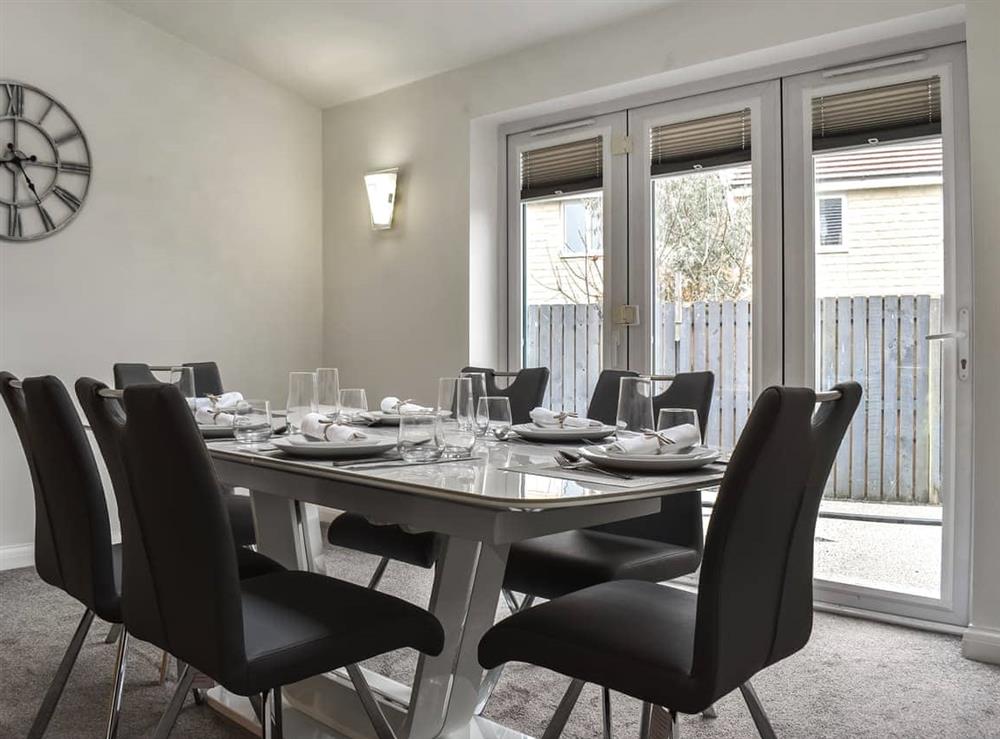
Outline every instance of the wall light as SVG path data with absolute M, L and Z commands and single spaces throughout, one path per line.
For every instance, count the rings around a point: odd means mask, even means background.
M 371 216 L 371 225 L 373 230 L 385 230 L 391 228 L 395 201 L 398 168 L 391 168 L 365 174 L 365 180 Z

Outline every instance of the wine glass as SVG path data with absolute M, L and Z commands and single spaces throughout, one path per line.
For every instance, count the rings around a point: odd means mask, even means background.
M 637 433 L 653 427 L 652 382 L 648 378 L 634 377 L 622 377 L 620 381 L 618 406 L 616 420 L 618 429 Z
M 684 408 L 661 408 L 658 414 L 657 430 L 663 430 L 686 424 L 692 425 L 698 431 L 698 440 L 695 445 L 701 445 L 703 442 L 703 435 L 696 410 Z
M 317 377 L 315 372 L 290 372 L 289 377 L 289 388 L 286 406 L 286 419 L 290 435 L 300 432 L 302 419 L 308 414 L 318 412 L 318 402 Z
M 361 414 L 368 412 L 368 402 L 365 389 L 359 388 L 348 388 L 340 390 L 340 412 L 348 421 L 354 420 Z
M 490 435 L 499 440 L 506 440 L 509 434 L 512 423 L 509 399 L 504 396 L 484 396 L 479 399 L 477 408 L 475 424 L 477 435 L 483 436 Z
M 340 411 L 340 393 L 339 370 L 335 368 L 320 368 L 316 370 L 318 387 L 318 413 L 331 418 L 336 418 Z

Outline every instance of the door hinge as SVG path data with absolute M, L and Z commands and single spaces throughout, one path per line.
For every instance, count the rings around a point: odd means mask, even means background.
M 624 155 L 632 154 L 632 140 L 630 136 L 626 135 L 613 135 L 611 141 L 611 152 L 613 156 Z

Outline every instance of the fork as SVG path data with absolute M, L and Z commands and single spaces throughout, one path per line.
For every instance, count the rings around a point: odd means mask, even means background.
M 591 472 L 595 472 L 619 479 L 630 480 L 634 479 L 633 475 L 609 470 L 598 467 L 583 459 L 578 455 L 559 450 L 559 456 L 555 456 L 554 459 L 561 468 L 568 470 Z M 571 458 L 576 457 L 576 462 Z

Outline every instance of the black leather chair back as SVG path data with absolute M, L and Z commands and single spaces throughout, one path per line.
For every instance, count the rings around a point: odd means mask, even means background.
M 856 382 L 847 382 L 834 386 L 841 394 L 840 398 L 823 402 L 818 407 L 812 421 L 812 434 L 814 446 L 813 461 L 805 499 L 796 522 L 791 546 L 793 555 L 789 558 L 775 644 L 768 663 L 772 663 L 801 649 L 810 640 L 813 618 L 813 571 L 815 528 L 825 486 L 843 439 L 862 398 L 862 386 Z
M 487 395 L 494 396 L 504 396 L 509 399 L 513 424 L 530 422 L 530 411 L 542 404 L 550 375 L 548 368 L 543 367 L 521 369 L 507 387 L 501 389 L 496 382 L 496 371 L 490 368 L 472 367 L 464 367 L 461 372 L 479 372 L 484 374 Z
M 159 381 L 150 369 L 150 365 L 143 363 L 115 363 L 113 366 L 113 372 L 115 388 L 119 389 L 123 389 L 131 385 L 157 383 Z
M 27 425 L 27 410 L 23 390 L 11 384 L 18 379 L 12 374 L 5 371 L 0 373 L 0 391 L 13 423 L 25 456 L 33 489 L 35 508 L 35 525 L 34 554 L 36 570 L 42 580 L 56 587 L 62 587 L 62 577 L 56 552 L 52 525 L 48 513 L 47 505 L 38 476 Z
M 206 672 L 220 677 L 230 674 L 233 665 L 243 664 L 243 624 L 236 552 L 227 514 L 210 457 L 185 399 L 173 384 L 137 385 L 125 389 L 124 404 L 127 417 L 123 442 L 124 457 L 129 483 L 123 491 L 132 502 L 122 520 L 124 556 L 123 579 L 123 608 L 129 629 L 136 637 L 163 648 L 181 660 L 198 664 Z
M 63 384 L 54 376 L 25 378 L 23 386 L 28 441 L 35 467 L 37 491 L 36 498 L 44 501 L 43 510 L 36 512 L 36 530 L 40 529 L 47 535 L 36 541 L 36 563 L 44 562 L 48 573 L 38 572 L 43 579 L 65 591 L 106 620 L 120 622 L 120 591 L 115 575 L 109 515 L 98 468 L 78 414 Z
M 120 493 L 128 486 L 128 478 L 124 463 L 122 446 L 126 419 L 120 399 L 101 397 L 100 391 L 107 389 L 107 384 L 92 378 L 82 377 L 74 384 L 78 401 L 91 427 L 109 474 L 119 507 L 119 515 L 121 519 L 130 511 L 131 497 Z
M 786 575 L 790 562 L 806 556 L 813 543 L 797 536 L 802 509 L 809 496 L 815 444 L 811 421 L 816 395 L 811 389 L 770 387 L 759 396 L 728 464 L 708 530 L 700 579 L 692 677 L 722 694 L 734 689 L 773 661 L 788 583 Z
M 661 500 L 661 510 L 655 514 L 595 527 L 609 533 L 668 543 L 701 551 L 703 547 L 703 527 L 701 497 L 700 491 L 663 496 Z M 653 419 L 656 424 L 659 409 L 671 407 L 691 408 L 696 409 L 703 432 L 710 413 L 714 380 L 713 372 L 679 373 L 665 391 L 653 398 L 654 413 Z M 621 377 L 638 376 L 631 371 L 617 370 L 605 370 L 600 374 L 591 403 L 592 408 L 595 404 L 609 409 L 608 419 L 598 418 L 606 423 L 614 424 L 617 419 L 618 385 Z M 588 417 L 596 417 L 588 411 Z M 601 385 L 607 374 L 608 380 Z
M 637 377 L 638 373 L 628 370 L 606 369 L 601 371 L 591 397 L 587 412 L 587 417 L 609 425 L 615 425 L 617 420 L 620 380 L 624 377 Z
M 224 391 L 220 370 L 215 362 L 193 362 L 189 363 L 184 363 L 183 366 L 192 368 L 196 395 L 198 397 L 204 397 L 208 395 L 221 395 Z
M 710 416 L 714 383 L 714 374 L 710 370 L 701 372 L 678 373 L 663 392 L 652 397 L 654 425 L 658 420 L 659 411 L 664 408 L 692 408 L 696 410 L 703 437 L 705 435 Z

